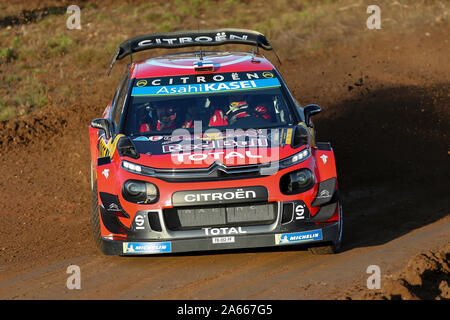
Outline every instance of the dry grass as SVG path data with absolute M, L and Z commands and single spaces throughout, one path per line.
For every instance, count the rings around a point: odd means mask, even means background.
M 393 1 L 381 0 L 377 2 L 382 11 L 382 29 L 374 31 L 366 29 L 367 7 L 372 1 L 356 0 L 290 0 L 281 0 L 268 3 L 257 0 L 239 1 L 235 0 L 137 1 L 78 1 L 81 11 L 81 30 L 67 30 L 66 25 L 67 15 L 59 9 L 52 10 L 48 8 L 67 6 L 74 3 L 62 1 L 37 1 L 32 4 L 23 0 L 14 0 L 0 5 L 0 113 L 0 120 L 32 112 L 48 105 L 69 106 L 81 102 L 77 91 L 86 86 L 103 86 L 102 91 L 112 93 L 115 81 L 126 62 L 119 62 L 112 74 L 113 79 L 104 78 L 108 64 L 118 44 L 127 38 L 146 33 L 175 31 L 179 30 L 230 27 L 255 29 L 266 34 L 282 59 L 294 54 L 313 52 L 340 42 L 350 43 L 372 37 L 379 32 L 409 32 L 417 26 L 430 25 L 448 26 L 448 3 L 441 1 Z M 36 12 L 35 20 L 25 23 L 20 19 L 24 14 L 23 10 Z M 160 50 L 154 53 L 140 53 L 135 56 L 142 58 L 168 52 Z M 99 93 L 103 104 L 107 93 Z M 275 59 L 270 52 L 268 58 Z M 238 50 L 248 50 L 237 46 Z M 16 24 L 9 21 L 22 21 Z

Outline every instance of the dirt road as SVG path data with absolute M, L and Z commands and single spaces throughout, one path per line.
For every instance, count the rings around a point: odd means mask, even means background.
M 80 104 L 64 110 L 45 110 L 40 114 L 0 123 L 1 142 L 0 192 L 2 196 L 0 234 L 0 299 L 7 299 L 104 299 L 144 298 L 156 299 L 323 299 L 351 297 L 365 288 L 368 265 L 379 265 L 383 275 L 392 274 L 405 266 L 410 257 L 424 250 L 437 250 L 450 241 L 449 195 L 450 95 L 449 37 L 444 28 L 431 28 L 394 36 L 379 35 L 356 46 L 341 45 L 319 50 L 306 55 L 282 57 L 281 71 L 301 104 L 317 103 L 323 106 L 324 113 L 316 118 L 319 140 L 330 140 L 336 153 L 339 178 L 344 197 L 344 251 L 334 256 L 315 256 L 300 247 L 125 258 L 102 256 L 96 249 L 92 240 L 89 222 L 90 172 L 87 128 L 91 119 L 97 116 L 102 109 L 96 104 L 102 94 L 80 82 Z M 78 265 L 81 270 L 81 290 L 66 289 L 68 265 Z M 115 83 L 108 85 L 111 93 Z

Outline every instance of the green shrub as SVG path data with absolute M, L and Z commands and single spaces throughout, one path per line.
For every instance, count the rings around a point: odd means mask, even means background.
M 17 54 L 15 50 L 11 48 L 3 48 L 5 49 L 0 49 L 0 63 L 3 62 L 10 62 L 16 59 L 17 58 Z
M 47 43 L 49 48 L 50 48 L 52 53 L 57 54 L 64 54 L 68 52 L 70 48 L 72 48 L 74 44 L 74 41 L 70 38 L 64 35 L 58 35 L 54 37 L 50 39 L 49 39 Z

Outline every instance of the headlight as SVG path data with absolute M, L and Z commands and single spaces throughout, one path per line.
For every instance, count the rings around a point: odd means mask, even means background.
M 307 191 L 314 186 L 315 180 L 314 175 L 311 170 L 305 168 L 302 169 L 285 174 L 280 180 L 280 190 L 285 194 L 295 194 Z
M 302 161 L 309 157 L 310 153 L 308 148 L 294 155 L 291 159 L 292 164 L 294 164 Z
M 155 173 L 151 168 L 147 167 L 132 163 L 128 161 L 122 161 L 122 167 L 127 170 L 133 173 L 142 174 L 146 175 L 151 176 Z
M 148 204 L 153 203 L 157 201 L 159 195 L 157 187 L 153 183 L 136 180 L 127 180 L 123 185 L 122 194 L 125 200 L 135 203 L 144 204 Z
M 307 148 L 294 155 L 280 161 L 280 165 L 283 167 L 288 167 L 294 165 L 303 161 L 307 159 L 310 155 L 310 153 L 309 148 Z
M 134 164 L 130 162 L 126 161 L 122 161 L 122 164 L 124 168 L 134 172 L 141 173 L 142 171 L 142 167 L 140 165 Z

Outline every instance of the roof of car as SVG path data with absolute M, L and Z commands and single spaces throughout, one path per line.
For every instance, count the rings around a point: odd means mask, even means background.
M 201 75 L 205 72 L 196 72 L 193 67 L 200 62 L 207 65 L 214 65 L 214 71 L 208 73 L 218 73 L 271 70 L 275 68 L 262 54 L 241 52 L 202 52 L 200 57 L 200 52 L 186 52 L 175 54 L 162 56 L 135 62 L 132 67 L 132 78 L 144 78 L 169 76 L 192 75 Z

